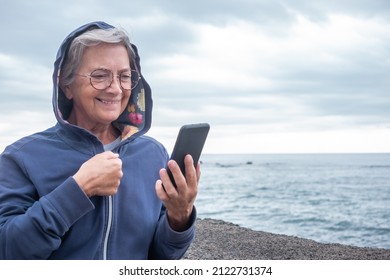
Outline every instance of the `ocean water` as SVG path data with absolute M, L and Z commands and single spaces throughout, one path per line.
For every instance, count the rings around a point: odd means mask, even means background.
M 202 155 L 202 172 L 196 204 L 199 217 L 225 220 L 251 229 L 306 238 L 325 243 L 337 243 L 365 247 L 390 248 L 390 154 L 256 154 L 254 155 Z

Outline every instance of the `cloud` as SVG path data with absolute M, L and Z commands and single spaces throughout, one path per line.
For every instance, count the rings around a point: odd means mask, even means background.
M 384 121 L 388 121 L 389 113 L 387 109 L 390 101 L 388 96 L 389 80 L 385 77 L 389 70 L 390 64 L 382 60 L 387 56 L 385 27 L 372 20 L 359 20 L 346 16 L 329 16 L 328 22 L 314 23 L 300 15 L 295 24 L 290 27 L 289 37 L 283 38 L 270 36 L 262 31 L 261 27 L 245 21 L 235 22 L 230 25 L 219 27 L 204 25 L 193 25 L 200 37 L 196 43 L 178 53 L 168 54 L 154 60 L 154 65 L 161 70 L 153 72 L 156 76 L 151 77 L 154 82 L 160 86 L 159 91 L 163 92 L 165 100 L 182 104 L 182 108 L 189 104 L 206 108 L 210 102 L 219 105 L 229 103 L 231 111 L 242 111 L 257 105 L 259 114 L 265 96 L 280 96 L 278 101 L 291 107 L 310 108 L 304 113 L 316 111 L 321 115 L 366 115 L 370 117 L 377 115 L 385 115 Z M 214 115 L 216 108 L 208 110 L 200 109 Z M 270 113 L 291 112 L 278 110 L 280 106 L 275 106 L 276 111 Z M 176 86 L 171 88 L 173 80 Z M 183 99 L 190 100 L 187 104 Z
M 0 94 L 2 97 L 3 102 L 0 103 L 0 109 L 3 114 L 6 114 L 12 111 L 19 110 L 39 111 L 47 107 L 46 104 L 50 104 L 52 88 L 51 83 L 51 70 L 35 63 L 25 58 L 20 59 L 16 57 L 7 55 L 0 53 Z
M 0 21 L 6 26 L 0 51 L 0 96 L 13 96 L 0 104 L 2 111 L 0 129 L 8 128 L 3 114 L 33 108 L 35 113 L 51 110 L 51 72 L 56 51 L 65 36 L 76 27 L 87 22 L 101 19 L 127 29 L 140 50 L 143 73 L 152 87 L 154 99 L 154 126 L 151 133 L 167 142 L 173 142 L 178 126 L 185 122 L 209 121 L 212 125 L 210 142 L 231 143 L 244 136 L 246 143 L 235 148 L 237 152 L 251 148 L 255 151 L 263 150 L 253 143 L 265 139 L 283 136 L 274 150 L 286 151 L 288 146 L 295 151 L 304 150 L 305 144 L 316 139 L 338 138 L 329 135 L 346 134 L 359 138 L 357 133 L 386 136 L 390 126 L 389 95 L 390 46 L 389 28 L 390 2 L 381 0 L 311 1 L 224 1 L 220 0 L 191 2 L 184 4 L 180 1 L 110 1 L 68 1 L 54 4 L 50 1 L 23 2 L 17 0 L 3 5 L 0 14 Z M 230 151 L 229 145 L 216 145 L 214 149 Z M 362 151 L 370 148 L 360 136 Z M 19 118 L 13 118 L 17 121 L 24 122 Z

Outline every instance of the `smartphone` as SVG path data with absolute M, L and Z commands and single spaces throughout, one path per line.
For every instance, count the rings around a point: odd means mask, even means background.
M 209 123 L 200 123 L 198 124 L 190 124 L 184 125 L 180 128 L 174 147 L 173 151 L 171 155 L 171 159 L 176 161 L 180 168 L 182 173 L 185 174 L 185 170 L 184 159 L 187 154 L 189 154 L 192 156 L 195 168 L 199 161 L 210 127 Z M 176 185 L 172 174 L 168 167 L 166 168 L 171 180 L 176 188 Z

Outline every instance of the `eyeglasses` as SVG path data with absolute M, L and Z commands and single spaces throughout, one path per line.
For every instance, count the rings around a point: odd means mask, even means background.
M 98 90 L 104 90 L 110 87 L 112 83 L 114 76 L 113 71 L 106 69 L 96 69 L 88 75 L 76 74 L 76 75 L 84 77 L 90 77 L 90 83 L 92 87 Z M 130 70 L 132 71 L 127 71 L 123 72 L 118 75 L 115 75 L 119 80 L 121 88 L 125 90 L 130 90 L 136 87 L 141 77 L 140 76 L 139 72 L 135 70 Z

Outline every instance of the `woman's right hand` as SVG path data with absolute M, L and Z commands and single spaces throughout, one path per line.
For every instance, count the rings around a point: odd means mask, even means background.
M 82 190 L 85 192 L 88 197 L 97 196 L 105 196 L 114 195 L 117 191 L 120 184 L 120 181 L 123 175 L 122 168 L 122 162 L 118 154 L 108 151 L 96 155 L 84 163 L 73 177 Z

